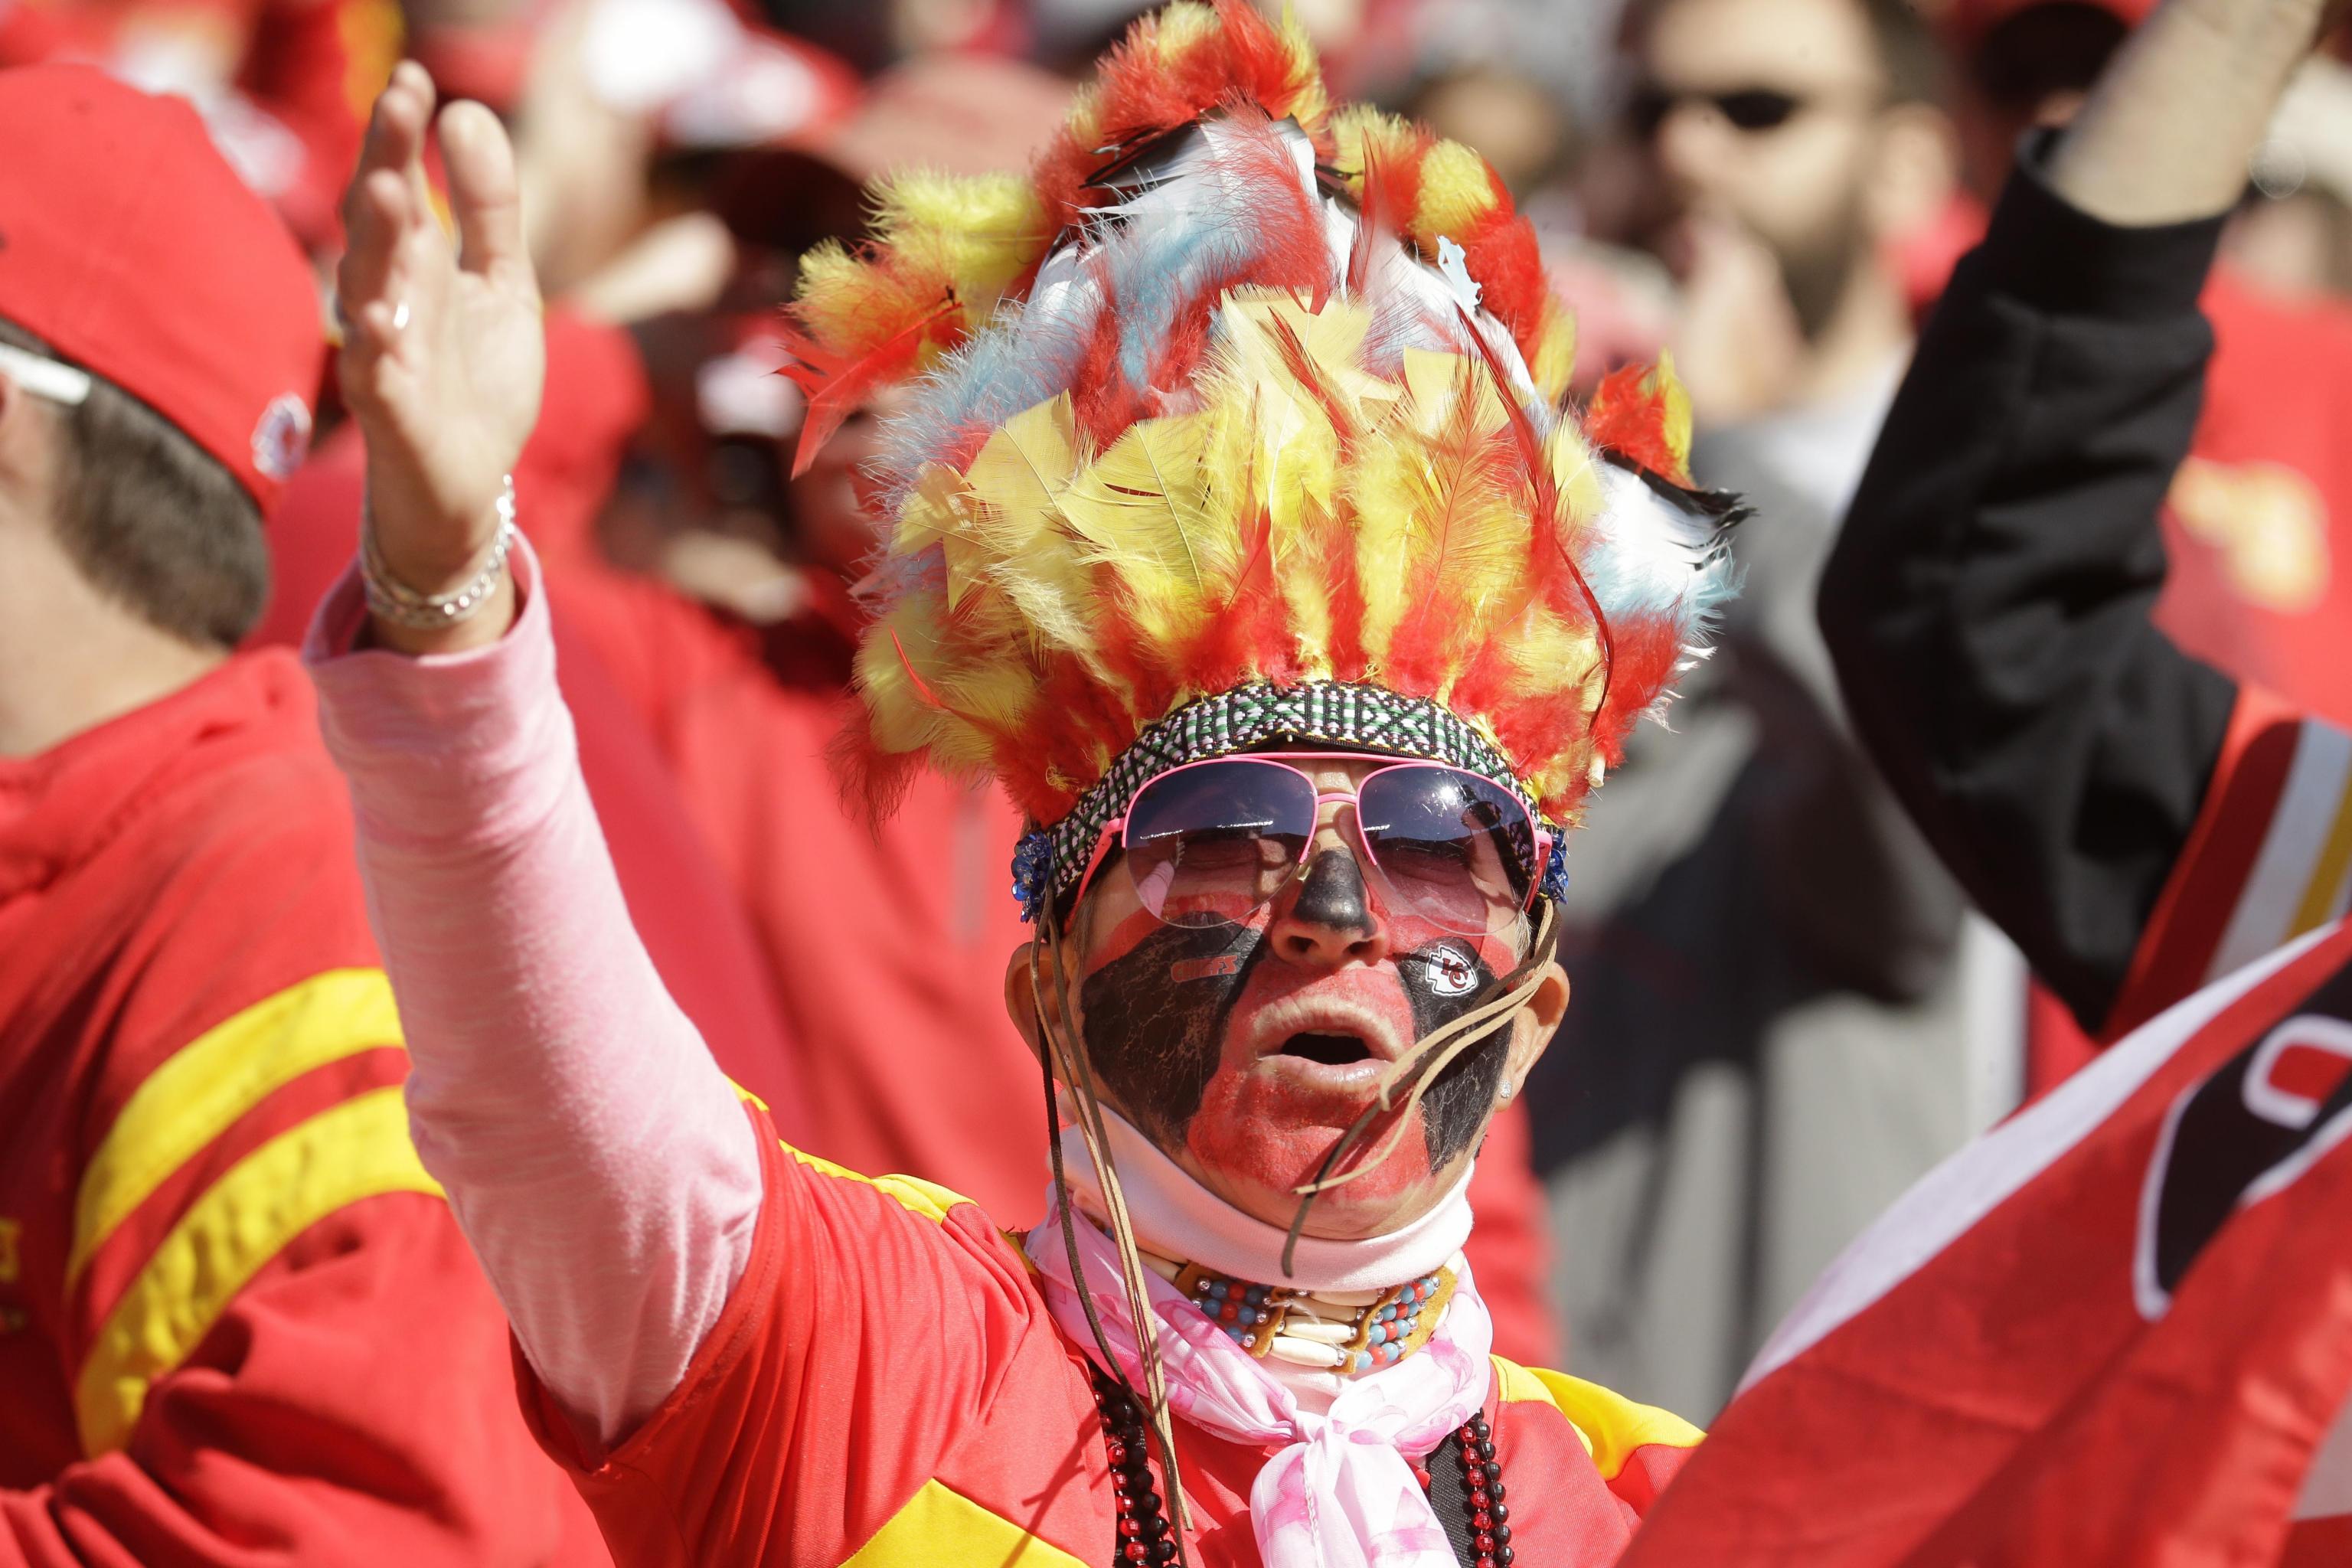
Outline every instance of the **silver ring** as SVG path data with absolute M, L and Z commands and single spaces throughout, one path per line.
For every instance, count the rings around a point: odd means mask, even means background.
M 410 309 L 407 301 L 404 299 L 395 307 L 393 317 L 392 329 L 394 332 L 404 331 L 410 318 Z

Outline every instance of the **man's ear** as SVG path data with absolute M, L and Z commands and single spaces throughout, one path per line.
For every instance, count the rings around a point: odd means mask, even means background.
M 1054 984 L 1054 956 L 1039 941 L 1034 939 L 1018 946 L 1009 961 L 1004 978 L 1004 999 L 1008 1016 L 1034 1056 L 1045 1054 L 1039 1019 L 1040 1000 L 1032 980 L 1032 961 L 1034 953 L 1038 982 Z
M 1503 1086 L 1512 1097 L 1517 1095 L 1526 1079 L 1552 1039 L 1565 1014 L 1570 998 L 1570 984 L 1563 967 L 1555 960 L 1543 966 L 1537 987 L 1512 1019 L 1513 1031 Z

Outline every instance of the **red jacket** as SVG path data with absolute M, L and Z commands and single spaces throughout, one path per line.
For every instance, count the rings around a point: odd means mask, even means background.
M 366 925 L 345 791 L 318 740 L 310 688 L 289 653 L 241 656 L 180 692 L 27 759 L 0 763 L 0 1564 L 569 1564 L 609 1562 L 575 1494 L 537 1454 L 515 1412 L 502 1313 L 407 1140 L 400 1025 Z
M 573 1470 L 619 1554 L 642 1568 L 999 1568 L 1014 1563 L 1065 1568 L 1126 1562 L 1109 1455 L 1083 1355 L 1054 1322 L 1016 1242 L 954 1192 L 901 1177 L 873 1181 L 783 1147 L 756 1111 L 765 1196 L 746 1269 L 681 1383 L 663 1406 L 608 1454 L 585 1451 L 551 1398 L 524 1373 L 527 1406 L 544 1443 Z M 1612 1563 L 1701 1435 L 1680 1419 L 1573 1378 L 1497 1359 L 1486 1405 L 1517 1561 L 1531 1567 Z M 1190 1560 L 1201 1568 L 1253 1568 L 1260 1560 L 1249 1521 L 1251 1489 L 1271 1450 L 1220 1439 L 1180 1420 L 1177 1438 L 1192 1519 Z

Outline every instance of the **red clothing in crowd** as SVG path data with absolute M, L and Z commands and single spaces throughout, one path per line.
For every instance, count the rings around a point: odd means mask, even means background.
M 555 625 L 560 687 L 575 720 L 583 769 L 635 924 L 664 981 L 731 1078 L 760 1094 L 792 1136 L 809 1129 L 796 1037 L 780 1006 L 767 963 L 729 881 L 685 808 L 660 745 L 608 671 L 575 606 L 557 605 Z M 558 313 L 550 316 L 551 379 L 547 408 L 518 477 L 522 521 L 544 552 L 575 560 L 625 439 L 645 407 L 643 378 L 625 340 Z M 326 441 L 290 484 L 269 525 L 274 585 L 271 606 L 250 640 L 254 645 L 297 645 L 316 603 L 352 559 L 362 490 L 362 447 L 348 426 Z M 584 400 L 564 389 L 594 388 Z
M 908 1179 L 869 1180 L 785 1148 L 756 1110 L 765 1195 L 747 1268 L 679 1386 L 661 1408 L 608 1455 L 584 1452 L 570 1423 L 525 1370 L 527 1408 L 542 1442 L 572 1468 L 621 1559 L 641 1565 L 907 1568 L 952 1562 L 1112 1563 L 1122 1544 L 1110 1466 L 1085 1358 L 1050 1316 L 1019 1246 L 955 1193 Z M 1612 1562 L 1700 1435 L 1685 1422 L 1562 1374 L 1531 1371 L 1498 1357 L 1487 1404 L 1517 1561 L 1533 1564 Z M 1259 1561 L 1250 1524 L 1250 1489 L 1270 1451 L 1219 1439 L 1188 1426 L 1180 1443 L 1192 1520 L 1192 1560 L 1204 1568 L 1237 1568 Z
M 401 1026 L 366 924 L 345 790 L 318 739 L 311 689 L 289 653 L 239 656 L 185 689 L 28 759 L 0 761 L 0 1564 L 137 1563 L 160 1568 L 260 1561 L 541 1565 L 609 1562 L 579 1500 L 515 1417 L 503 1314 L 407 1139 Z

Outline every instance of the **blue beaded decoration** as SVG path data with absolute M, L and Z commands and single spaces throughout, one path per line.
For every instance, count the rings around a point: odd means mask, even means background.
M 1565 898 L 1569 888 L 1570 879 L 1566 858 L 1566 833 L 1559 833 L 1554 837 L 1542 877 L 1540 890 L 1541 896 L 1557 900 Z
M 1052 837 L 1043 831 L 1030 831 L 1018 842 L 1012 863 L 1013 893 L 1020 906 L 1022 921 L 1033 924 L 1045 900 L 1052 857 Z

